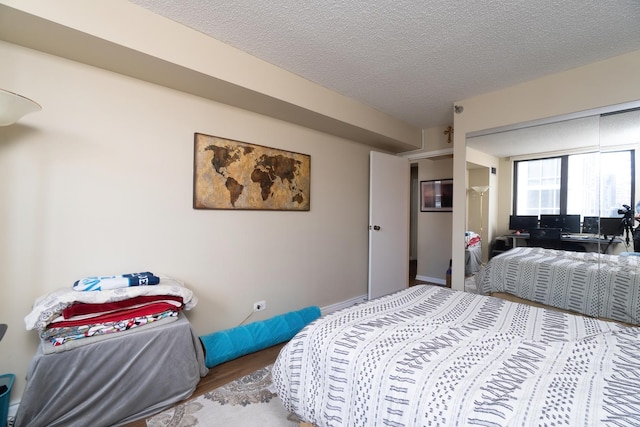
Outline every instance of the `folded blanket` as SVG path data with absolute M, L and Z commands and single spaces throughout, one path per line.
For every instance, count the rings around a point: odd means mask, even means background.
M 164 312 L 151 315 L 141 316 L 120 321 L 93 324 L 71 327 L 49 328 L 41 332 L 40 336 L 43 341 L 48 341 L 54 346 L 59 346 L 69 341 L 81 339 L 98 335 L 103 335 L 112 334 L 141 327 L 166 317 L 174 317 L 178 316 L 178 312 L 173 310 L 168 310 Z
M 40 340 L 39 348 L 43 355 L 44 354 L 60 353 L 97 342 L 107 340 L 117 336 L 120 337 L 140 331 L 140 328 L 134 328 L 126 330 L 119 331 L 115 334 L 99 334 L 91 336 L 83 336 L 82 339 L 74 339 L 61 343 L 54 343 L 48 340 Z M 159 327 L 178 320 L 181 317 L 177 316 L 172 316 L 164 317 L 150 323 L 144 324 L 144 330 Z
M 469 231 L 465 232 L 465 249 L 468 249 L 474 247 L 479 246 L 481 242 L 481 236 L 476 233 L 472 231 Z
M 102 323 L 121 321 L 137 317 L 147 316 L 169 311 L 173 311 L 180 312 L 182 303 L 178 307 L 174 301 L 156 301 L 158 302 L 149 303 L 142 305 L 115 311 L 96 316 L 87 317 L 83 316 L 76 318 L 66 320 L 59 317 L 53 320 L 48 326 L 48 328 L 56 328 L 82 326 L 84 325 Z
M 36 299 L 30 312 L 24 319 L 27 330 L 44 330 L 51 321 L 61 315 L 64 309 L 76 303 L 99 304 L 109 302 L 122 301 L 144 295 L 172 295 L 181 297 L 184 303 L 183 310 L 189 310 L 196 306 L 198 301 L 196 295 L 180 281 L 167 276 L 160 275 L 160 284 L 152 286 L 138 286 L 95 292 L 78 292 L 68 286 L 54 290 Z
M 62 310 L 62 317 L 66 320 L 77 319 L 83 316 L 86 318 L 94 316 L 98 316 L 125 309 L 142 306 L 142 305 L 167 300 L 175 301 L 177 306 L 181 307 L 183 302 L 183 298 L 179 296 L 165 295 L 144 295 L 134 297 L 120 301 L 111 301 L 103 303 L 87 303 L 77 302 Z
M 72 288 L 77 291 L 95 291 L 116 289 L 137 286 L 156 285 L 160 282 L 160 278 L 154 275 L 150 272 L 144 272 L 140 273 L 135 273 L 112 276 L 93 276 L 84 278 L 75 282 Z

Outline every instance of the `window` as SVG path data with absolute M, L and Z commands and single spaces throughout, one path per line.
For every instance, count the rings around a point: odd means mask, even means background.
M 515 162 L 514 185 L 514 215 L 566 214 L 579 214 L 583 216 L 596 216 L 607 217 L 618 216 L 617 212 L 623 205 L 634 206 L 634 150 L 611 152 L 575 154 L 542 159 L 524 160 Z
M 516 215 L 528 215 L 553 214 L 560 213 L 561 167 L 560 158 L 551 158 L 516 162 L 516 200 L 516 208 L 514 211 Z

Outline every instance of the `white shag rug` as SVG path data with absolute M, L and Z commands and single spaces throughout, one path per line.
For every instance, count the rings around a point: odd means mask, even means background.
M 180 427 L 209 426 L 270 427 L 293 427 L 298 425 L 299 421 L 297 417 L 285 410 L 274 389 L 271 378 L 271 365 L 270 365 L 205 394 L 178 404 L 173 407 L 146 420 L 147 427 Z

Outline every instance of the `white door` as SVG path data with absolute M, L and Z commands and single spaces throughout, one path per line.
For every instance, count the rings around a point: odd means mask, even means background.
M 377 152 L 370 152 L 369 235 L 368 299 L 373 299 L 408 287 L 409 275 L 409 233 L 410 179 L 410 166 L 407 159 Z

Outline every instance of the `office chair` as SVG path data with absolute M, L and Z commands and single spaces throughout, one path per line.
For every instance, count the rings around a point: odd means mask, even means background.
M 561 239 L 562 233 L 562 228 L 534 228 L 530 230 L 530 234 L 528 242 L 528 246 L 533 247 L 539 247 L 551 249 L 562 249 L 562 243 Z

